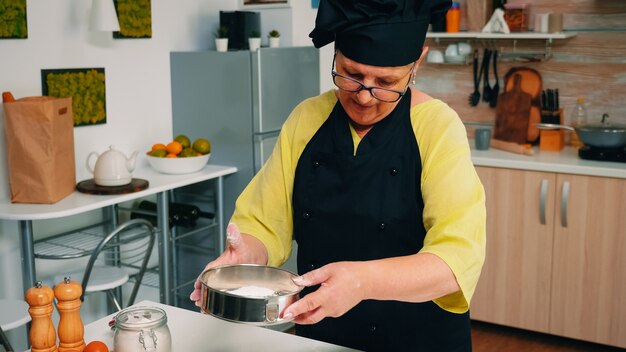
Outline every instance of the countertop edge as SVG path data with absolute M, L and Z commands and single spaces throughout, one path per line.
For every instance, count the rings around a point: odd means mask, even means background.
M 626 179 L 626 163 L 602 161 L 585 160 L 578 157 L 577 149 L 573 147 L 566 147 L 560 152 L 552 152 L 540 151 L 537 147 L 533 147 L 534 155 L 530 156 L 512 153 L 492 148 L 486 151 L 473 149 L 474 142 L 470 141 L 471 147 L 471 159 L 475 166 L 482 166 L 537 171 L 592 176 Z

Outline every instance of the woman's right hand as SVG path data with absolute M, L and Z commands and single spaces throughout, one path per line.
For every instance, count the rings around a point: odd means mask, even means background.
M 250 235 L 246 234 L 242 234 L 238 228 L 234 223 L 230 223 L 227 228 L 227 246 L 224 252 L 216 259 L 206 265 L 203 271 L 214 267 L 235 264 L 257 264 L 266 265 L 268 258 L 267 250 L 261 241 Z M 202 297 L 201 290 L 202 285 L 200 275 L 194 283 L 194 291 L 190 294 L 190 299 L 195 302 L 195 306 L 200 306 L 200 301 Z

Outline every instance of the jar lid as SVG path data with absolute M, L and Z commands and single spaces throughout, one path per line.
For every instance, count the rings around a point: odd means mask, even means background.
M 155 307 L 151 307 L 141 306 L 139 307 L 133 307 L 122 310 L 115 317 L 115 327 L 122 329 L 142 329 L 160 326 L 167 323 L 167 316 L 165 310 Z

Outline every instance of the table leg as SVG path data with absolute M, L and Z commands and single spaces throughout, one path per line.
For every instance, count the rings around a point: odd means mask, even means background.
M 160 290 L 160 302 L 169 305 L 173 304 L 172 295 L 173 286 L 172 281 L 171 241 L 170 239 L 169 216 L 169 197 L 167 191 L 157 193 L 157 226 L 159 230 L 158 233 L 159 274 Z
M 24 293 L 30 287 L 34 286 L 36 278 L 35 267 L 32 221 L 28 220 L 19 220 L 19 227 L 21 246 L 22 273 L 23 289 Z
M 223 202 L 224 202 L 223 195 L 223 176 L 219 176 L 217 180 L 217 200 L 216 198 L 217 206 L 217 219 L 219 220 L 218 231 L 218 245 L 219 251 L 218 255 L 225 250 L 225 240 L 226 236 L 224 223 L 226 219 L 224 219 Z

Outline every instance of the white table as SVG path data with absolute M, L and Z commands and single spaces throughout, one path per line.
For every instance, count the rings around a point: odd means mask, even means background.
M 347 348 L 260 327 L 228 322 L 208 315 L 150 301 L 141 301 L 133 306 L 153 306 L 165 310 L 168 318 L 168 326 L 172 339 L 172 352 L 211 351 L 270 351 L 274 352 L 287 351 L 355 351 Z M 109 349 L 113 349 L 113 340 L 114 332 L 108 328 L 108 323 L 116 315 L 113 314 L 86 325 L 84 331 L 84 339 L 86 343 L 96 340 L 106 343 Z
M 223 177 L 236 172 L 237 167 L 208 164 L 205 168 L 196 173 L 181 175 L 170 175 L 162 174 L 154 170 L 147 165 L 140 167 L 133 172 L 133 177 L 148 180 L 150 186 L 145 190 L 139 192 L 116 195 L 93 195 L 81 193 L 76 191 L 54 204 L 12 204 L 9 199 L 0 199 L 0 220 L 18 220 L 21 243 L 21 249 L 23 280 L 24 291 L 33 285 L 36 279 L 32 221 L 60 218 L 116 205 L 120 203 L 156 194 L 157 198 L 157 214 L 159 266 L 160 296 L 161 303 L 173 304 L 173 293 L 170 233 L 168 220 L 169 208 L 168 191 L 181 187 L 217 178 L 217 212 L 216 216 L 219 221 L 219 246 L 222 250 L 225 244 L 223 236 L 224 232 L 223 220 Z

